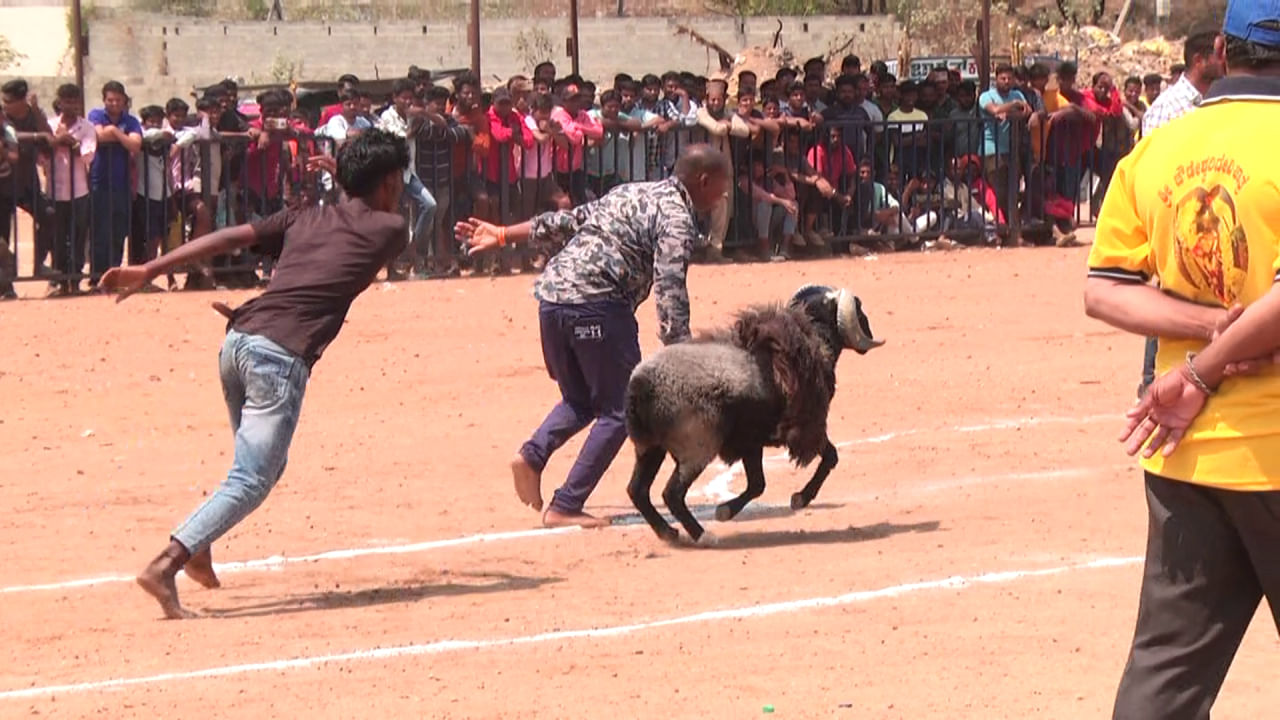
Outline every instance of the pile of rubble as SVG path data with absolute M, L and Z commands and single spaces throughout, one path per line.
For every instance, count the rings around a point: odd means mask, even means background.
M 737 94 L 738 74 L 744 71 L 753 71 L 761 82 L 774 77 L 779 70 L 785 67 L 795 67 L 796 59 L 790 51 L 784 48 L 768 48 L 751 45 L 735 55 L 733 65 L 729 73 L 717 72 L 714 77 L 728 79 L 730 97 Z
M 1106 71 L 1121 83 L 1125 77 L 1156 73 L 1168 78 L 1170 65 L 1182 63 L 1183 41 L 1167 39 L 1158 35 L 1144 39 L 1125 42 L 1107 30 L 1094 26 L 1084 26 L 1077 29 L 1051 27 L 1040 35 L 1023 37 L 1024 55 L 1057 55 L 1065 59 L 1074 58 L 1078 51 L 1080 69 L 1079 76 L 1081 83 L 1087 83 L 1095 72 Z

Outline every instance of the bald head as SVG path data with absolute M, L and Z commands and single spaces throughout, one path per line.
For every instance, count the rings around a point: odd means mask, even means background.
M 727 175 L 729 171 L 729 164 L 727 156 L 723 153 L 707 144 L 690 144 L 683 149 L 677 162 L 674 171 L 677 177 L 686 185 L 698 175 L 721 174 Z
M 707 144 L 690 144 L 683 149 L 674 170 L 675 175 L 688 191 L 696 210 L 703 212 L 710 210 L 723 199 L 730 181 L 730 166 L 728 156 Z

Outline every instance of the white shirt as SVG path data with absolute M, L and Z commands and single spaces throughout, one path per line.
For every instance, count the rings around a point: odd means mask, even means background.
M 183 150 L 180 156 L 172 159 L 171 173 L 175 187 L 179 187 L 186 191 L 198 194 L 202 193 L 204 174 L 202 164 L 207 152 L 209 163 L 208 173 L 209 184 L 208 191 L 211 196 L 217 196 L 220 192 L 220 183 L 222 171 L 222 151 L 220 143 L 213 142 L 214 134 L 207 115 L 201 114 L 201 123 L 194 127 L 184 127 L 175 132 L 176 140 L 175 145 Z M 206 144 L 196 144 L 200 140 L 211 141 Z M 170 128 L 166 120 L 166 127 Z
M 521 166 L 521 177 L 527 179 L 539 179 L 549 176 L 553 170 L 553 141 L 549 138 L 542 142 L 537 142 L 534 149 L 526 149 L 523 154 Z M 531 130 L 538 130 L 537 122 L 531 113 L 524 120 L 527 127 Z
M 863 102 L 861 107 L 866 111 L 872 123 L 882 123 L 885 119 L 883 112 L 879 106 L 871 100 L 868 99 Z
M 316 133 L 334 139 L 340 145 L 346 141 L 349 129 L 365 130 L 373 128 L 371 124 L 365 117 L 358 115 L 353 123 L 349 123 L 343 115 L 339 114 L 332 117 L 326 125 Z
M 404 179 L 407 184 L 413 176 L 416 165 L 416 142 L 408 137 L 411 129 L 409 120 L 401 116 L 393 105 L 381 114 L 379 120 L 378 129 L 394 134 L 407 140 L 410 160 L 409 165 L 404 174 Z
M 1148 109 L 1143 118 L 1142 131 L 1144 137 L 1177 118 L 1194 110 L 1204 100 L 1202 95 L 1184 74 L 1174 85 L 1159 95 Z
M 173 196 L 168 160 L 171 144 L 161 144 L 157 141 L 171 132 L 161 128 L 150 128 L 143 131 L 144 148 L 136 157 L 138 176 L 136 195 L 155 201 L 162 201 Z

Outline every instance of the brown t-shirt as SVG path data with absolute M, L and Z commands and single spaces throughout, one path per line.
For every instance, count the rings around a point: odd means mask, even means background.
M 19 159 L 14 178 L 19 194 L 34 188 L 36 177 L 37 144 L 32 142 L 19 142 Z M 8 117 L 8 123 L 16 133 L 50 133 L 49 121 L 41 110 L 32 108 L 22 120 Z
M 275 271 L 265 292 L 236 309 L 228 327 L 244 333 L 264 336 L 299 356 L 312 367 L 330 342 L 338 335 L 352 301 L 373 282 L 379 270 L 405 249 L 406 223 L 401 215 L 375 211 L 359 200 L 348 200 L 335 205 L 297 210 L 287 209 L 252 224 L 257 237 L 256 252 L 278 256 Z

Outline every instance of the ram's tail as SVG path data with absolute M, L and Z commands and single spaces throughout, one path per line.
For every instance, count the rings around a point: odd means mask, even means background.
M 657 385 L 648 366 L 641 364 L 633 373 L 629 381 L 625 404 L 625 421 L 629 438 L 640 447 L 651 447 L 660 443 L 658 429 L 655 425 L 657 405 Z

